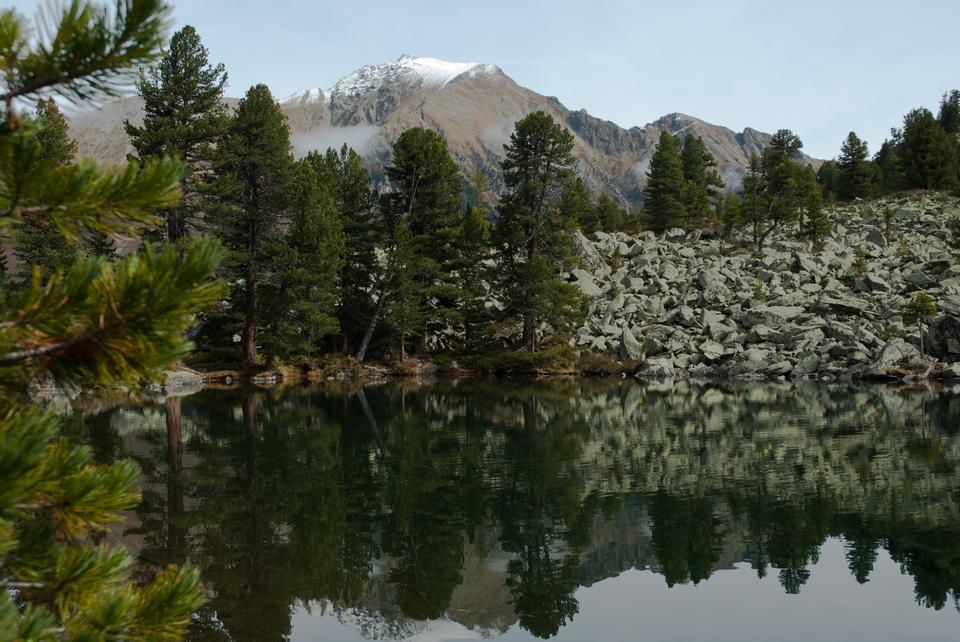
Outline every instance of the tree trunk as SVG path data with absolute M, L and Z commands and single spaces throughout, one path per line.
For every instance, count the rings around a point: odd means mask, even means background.
M 400 361 L 402 362 L 406 360 L 405 337 L 402 333 L 399 340 L 400 354 Z
M 256 289 L 257 283 L 256 278 L 257 232 L 256 223 L 252 214 L 249 218 L 247 252 L 248 252 L 245 288 L 245 297 L 244 310 L 245 314 L 242 340 L 243 352 L 243 366 L 249 370 L 256 366 Z
M 380 317 L 382 313 L 386 298 L 386 291 L 384 290 L 381 294 L 367 330 L 363 338 L 359 349 L 356 358 L 358 362 L 363 362 L 366 352 Z
M 523 348 L 529 352 L 533 353 L 538 351 L 538 343 L 536 329 L 537 320 L 535 311 L 529 305 L 523 314 L 523 331 L 522 336 Z M 528 246 L 527 260 L 532 261 L 538 257 L 539 251 L 539 244 L 536 235 L 533 234 Z
M 183 445 L 181 423 L 181 397 L 168 397 L 165 402 L 165 408 L 167 435 L 168 451 L 168 463 L 171 474 L 181 473 L 182 469 L 182 463 Z

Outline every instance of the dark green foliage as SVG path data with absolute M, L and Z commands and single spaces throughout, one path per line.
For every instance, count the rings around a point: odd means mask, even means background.
M 0 297 L 0 395 L 4 406 L 0 426 L 0 638 L 23 640 L 121 640 L 158 642 L 180 640 L 202 598 L 197 572 L 169 567 L 141 584 L 130 580 L 132 557 L 124 548 L 92 543 L 140 501 L 137 465 L 128 461 L 108 465 L 94 463 L 92 450 L 58 438 L 59 419 L 33 406 L 25 395 L 28 382 L 42 380 L 81 386 L 135 384 L 180 358 L 191 348 L 183 334 L 200 308 L 220 296 L 220 288 L 210 280 L 221 252 L 213 243 L 200 241 L 190 246 L 156 253 L 147 249 L 112 265 L 98 259 L 79 260 L 42 280 L 39 270 L 21 293 Z M 134 165 L 106 170 L 93 161 L 65 165 L 72 148 L 53 128 L 42 129 L 16 112 L 13 97 L 33 98 L 41 89 L 78 100 L 113 88 L 133 66 L 154 60 L 161 41 L 165 5 L 147 0 L 120 2 L 112 20 L 107 11 L 78 0 L 67 4 L 38 40 L 27 40 L 26 23 L 11 10 L 0 15 L 0 59 L 6 87 L 4 125 L 0 137 L 0 234 L 30 218 L 73 240 L 92 231 L 108 234 L 129 233 L 140 223 L 153 221 L 151 211 L 176 204 L 183 167 L 176 161 L 151 162 L 141 171 Z
M 683 201 L 687 219 L 687 225 L 702 225 L 715 218 L 717 197 L 724 184 L 716 170 L 716 163 L 711 154 L 707 151 L 702 139 L 689 133 L 685 138 L 681 155 L 682 171 L 684 180 Z
M 800 184 L 799 188 L 803 196 L 803 201 L 800 207 L 800 217 L 799 222 L 800 236 L 810 241 L 816 245 L 822 242 L 829 234 L 832 228 L 832 223 L 827 213 L 823 208 L 822 192 L 818 183 L 816 175 L 811 165 L 807 166 L 799 178 Z
M 290 136 L 286 119 L 266 85 L 256 85 L 248 90 L 230 121 L 226 134 L 218 149 L 214 166 L 215 178 L 208 190 L 210 216 L 215 225 L 215 232 L 229 253 L 223 272 L 233 286 L 231 309 L 243 318 L 241 339 L 242 361 L 245 368 L 255 367 L 257 361 L 256 332 L 263 313 L 269 315 L 271 311 L 262 311 L 257 296 L 259 281 L 268 268 L 267 262 L 261 260 L 260 252 L 263 246 L 275 233 L 280 217 L 291 203 L 290 192 L 293 164 L 290 148 Z
M 506 150 L 506 158 L 501 162 L 507 191 L 500 200 L 495 238 L 503 262 L 498 287 L 502 293 L 507 319 L 523 321 L 522 345 L 528 352 L 539 350 L 539 324 L 544 321 L 556 330 L 567 328 L 583 316 L 583 298 L 578 289 L 560 278 L 559 272 L 572 264 L 572 233 L 576 223 L 561 207 L 566 187 L 573 176 L 573 135 L 544 112 L 534 112 L 517 123 Z
M 684 205 L 684 178 L 682 161 L 673 135 L 664 131 L 651 159 L 650 168 L 647 174 L 648 181 L 644 190 L 644 211 L 651 229 L 659 232 L 683 222 L 688 214 Z
M 728 233 L 742 225 L 744 221 L 743 204 L 736 194 L 729 192 L 726 196 L 723 202 L 720 217 L 723 224 Z
M 626 220 L 626 214 L 617 202 L 606 193 L 600 195 L 595 206 L 596 214 L 601 230 L 607 232 L 615 231 L 625 224 Z
M 798 223 L 803 231 L 804 218 L 820 208 L 821 190 L 811 169 L 800 164 L 797 160 L 803 142 L 789 130 L 781 129 L 773 137 L 769 145 L 760 157 L 752 155 L 748 173 L 744 180 L 744 217 L 751 224 L 754 244 L 760 249 L 771 232 Z M 816 229 L 824 229 L 821 224 Z
M 322 183 L 312 162 L 307 159 L 297 163 L 293 176 L 290 226 L 283 238 L 269 243 L 265 248 L 265 263 L 268 267 L 263 286 L 262 321 L 264 328 L 262 340 L 268 359 L 276 356 L 314 360 L 323 352 L 322 338 L 339 330 L 335 314 L 340 294 L 339 277 L 344 261 L 344 238 L 334 195 L 327 185 Z
M 390 226 L 404 225 L 411 234 L 412 251 L 415 258 L 415 279 L 421 290 L 421 316 L 427 321 L 418 346 L 421 351 L 427 350 L 427 334 L 437 335 L 449 325 L 458 326 L 463 322 L 459 307 L 462 295 L 454 270 L 460 260 L 459 232 L 461 224 L 461 177 L 459 168 L 450 155 L 445 140 L 435 132 L 421 128 L 412 128 L 403 132 L 394 145 L 392 162 L 385 171 L 394 188 L 393 192 L 385 196 L 382 205 L 386 220 Z
M 478 173 L 474 182 L 474 191 L 478 200 L 468 206 L 464 214 L 461 227 L 460 240 L 462 251 L 462 260 L 458 270 L 462 284 L 463 296 L 462 313 L 463 317 L 465 346 L 468 350 L 475 345 L 478 338 L 478 329 L 489 317 L 485 308 L 485 279 L 491 279 L 490 268 L 483 263 L 491 257 L 490 239 L 491 241 L 490 208 L 483 195 L 485 191 L 485 177 Z
M 894 140 L 885 140 L 874 158 L 874 162 L 878 170 L 877 180 L 880 191 L 888 193 L 904 189 L 906 182 L 903 166 L 897 146 L 897 139 L 895 135 Z
M 941 125 L 929 110 L 920 108 L 911 111 L 905 116 L 902 130 L 899 133 L 897 151 L 903 168 L 906 187 L 926 189 L 954 189 L 958 183 L 958 148 L 956 140 L 945 132 Z
M 854 132 L 850 132 L 841 147 L 841 151 L 837 161 L 837 178 L 836 192 L 839 199 L 850 200 L 855 198 L 869 196 L 872 190 L 873 178 L 873 171 L 868 160 L 868 146 L 866 141 L 861 141 Z
M 22 282 L 29 281 L 36 269 L 44 280 L 58 269 L 65 269 L 77 259 L 80 253 L 80 246 L 75 239 L 70 239 L 43 217 L 25 217 L 15 228 L 13 234 L 13 252 L 19 261 L 18 280 Z M 37 163 L 34 172 L 46 172 L 53 168 L 66 165 L 73 161 L 77 145 L 69 136 L 67 123 L 55 102 L 51 99 L 38 101 L 35 118 Z
M 917 323 L 920 336 L 920 348 L 922 354 L 924 351 L 923 339 L 925 332 L 924 325 L 935 318 L 937 313 L 937 308 L 932 297 L 926 293 L 919 293 L 901 307 L 901 315 L 905 324 L 910 324 Z
M 164 212 L 166 221 L 158 236 L 174 243 L 187 236 L 189 219 L 196 213 L 200 201 L 199 186 L 212 161 L 214 146 L 225 130 L 227 118 L 223 95 L 227 77 L 222 64 L 210 65 L 207 51 L 194 28 L 187 25 L 172 36 L 169 47 L 160 63 L 140 75 L 135 87 L 144 102 L 144 125 L 137 127 L 126 121 L 125 129 L 140 160 L 174 155 L 185 163 L 188 171 L 182 183 L 183 199 L 181 204 Z
M 401 360 L 406 359 L 406 338 L 422 331 L 427 321 L 423 303 L 424 294 L 420 281 L 421 271 L 420 266 L 421 262 L 415 248 L 413 236 L 405 224 L 400 223 L 396 231 L 391 260 L 393 270 L 390 289 L 386 309 L 386 320 L 393 329 L 398 339 Z
M 322 188 L 329 191 L 343 231 L 344 253 L 339 278 L 341 294 L 336 313 L 341 335 L 341 349 L 348 353 L 369 320 L 373 307 L 371 291 L 379 273 L 379 266 L 376 260 L 375 249 L 384 235 L 378 216 L 375 196 L 371 189 L 370 179 L 358 153 L 344 145 L 339 151 L 330 149 L 323 155 L 312 153 L 307 157 L 316 170 Z
M 836 199 L 839 185 L 839 180 L 837 163 L 828 160 L 823 163 L 817 171 L 816 175 L 817 181 L 820 186 L 823 198 L 828 201 L 832 199 Z
M 938 116 L 938 121 L 945 132 L 954 135 L 960 134 L 960 90 L 954 89 L 944 94 L 941 101 Z
M 601 227 L 597 211 L 591 201 L 591 194 L 582 178 L 574 177 L 565 187 L 560 207 L 563 211 L 563 216 L 577 221 L 580 228 L 586 233 L 595 232 Z

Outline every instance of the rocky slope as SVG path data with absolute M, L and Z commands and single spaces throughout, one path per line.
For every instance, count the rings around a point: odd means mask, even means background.
M 859 205 L 835 210 L 832 236 L 817 251 L 780 233 L 757 256 L 707 233 L 669 230 L 659 237 L 650 232 L 634 236 L 598 233 L 591 239 L 578 237 L 581 265 L 569 277 L 594 299 L 587 322 L 573 340 L 580 347 L 643 362 L 640 373 L 654 376 L 699 375 L 813 377 L 889 377 L 960 376 L 960 336 L 960 267 L 949 250 L 945 220 L 960 215 L 960 200 L 935 197 L 920 197 Z M 922 291 L 932 296 L 943 316 L 933 323 L 924 343 L 935 358 L 920 356 L 921 333 L 916 325 L 904 326 L 900 312 L 904 303 Z
M 299 155 L 348 143 L 364 155 L 376 177 L 389 157 L 390 145 L 405 128 L 422 126 L 441 131 L 468 178 L 478 170 L 487 175 L 492 189 L 496 191 L 501 182 L 498 164 L 515 122 L 533 111 L 544 110 L 575 133 L 578 170 L 592 188 L 609 193 L 626 205 L 638 203 L 651 155 L 662 131 L 701 135 L 729 186 L 738 186 L 751 153 L 761 151 L 771 136 L 748 128 L 740 133 L 681 114 L 671 114 L 645 126 L 626 129 L 588 114 L 585 110 L 571 111 L 555 98 L 544 96 L 517 84 L 497 66 L 475 63 L 452 63 L 435 59 L 404 56 L 389 63 L 365 66 L 339 80 L 327 91 L 318 88 L 302 91 L 280 102 L 290 121 L 294 151 Z M 128 97 L 107 104 L 97 111 L 73 115 L 70 122 L 72 134 L 78 140 L 81 154 L 91 154 L 105 161 L 121 161 L 130 150 L 122 122 L 127 119 L 136 122 L 142 118 L 142 101 Z

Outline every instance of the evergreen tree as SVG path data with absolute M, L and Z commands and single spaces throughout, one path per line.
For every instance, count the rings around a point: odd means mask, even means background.
M 386 320 L 397 335 L 401 361 L 406 360 L 406 338 L 422 332 L 426 319 L 423 302 L 423 290 L 420 284 L 421 261 L 417 253 L 413 236 L 405 223 L 401 222 L 398 226 L 395 235 L 392 260 L 393 271 L 390 291 L 386 306 Z
M 841 147 L 840 155 L 837 160 L 837 195 L 840 199 L 851 200 L 855 198 L 867 196 L 871 193 L 873 180 L 873 173 L 868 160 L 868 146 L 866 141 L 862 141 L 854 132 L 850 132 Z
M 461 226 L 460 243 L 462 250 L 462 260 L 458 270 L 462 283 L 463 297 L 464 342 L 467 349 L 476 344 L 477 329 L 488 317 L 485 306 L 484 298 L 486 293 L 485 279 L 491 278 L 490 269 L 483 263 L 491 257 L 490 241 L 491 235 L 491 208 L 486 196 L 487 188 L 486 178 L 482 173 L 476 172 L 472 186 L 473 200 L 466 209 Z
M 370 184 L 370 178 L 358 153 L 344 145 L 338 152 L 329 148 L 324 156 L 313 152 L 307 157 L 317 171 L 319 182 L 332 192 L 335 208 L 338 213 L 343 232 L 344 248 L 342 267 L 339 276 L 341 294 L 336 313 L 341 335 L 341 347 L 344 352 L 349 351 L 353 341 L 357 340 L 373 309 L 371 292 L 379 274 L 379 265 L 376 259 L 375 250 L 383 234 L 378 217 L 376 200 Z
M 626 214 L 616 201 L 607 194 L 603 193 L 599 197 L 595 206 L 596 216 L 602 231 L 609 232 L 618 230 L 626 221 Z
M 218 148 L 214 166 L 215 177 L 209 189 L 209 209 L 216 225 L 216 232 L 229 252 L 224 273 L 233 285 L 232 306 L 243 318 L 241 339 L 242 363 L 245 368 L 253 368 L 257 362 L 256 336 L 260 315 L 258 295 L 259 280 L 269 266 L 259 257 L 263 244 L 277 234 L 277 223 L 291 201 L 289 192 L 293 162 L 290 150 L 290 136 L 287 121 L 266 85 L 256 85 L 248 90 L 230 121 L 226 134 Z
M 417 127 L 404 131 L 393 146 L 393 160 L 385 171 L 395 190 L 384 199 L 384 208 L 389 226 L 395 226 L 403 222 L 411 234 L 413 251 L 417 260 L 416 279 L 422 291 L 423 316 L 427 321 L 419 338 L 418 351 L 425 352 L 427 348 L 427 334 L 436 334 L 448 326 L 463 323 L 459 308 L 462 295 L 454 269 L 460 258 L 461 249 L 458 242 L 461 219 L 461 177 L 459 168 L 450 155 L 445 140 L 436 132 Z
M 339 277 L 344 261 L 344 234 L 336 208 L 335 197 L 329 186 L 322 184 L 315 168 L 308 158 L 297 163 L 293 178 L 290 226 L 285 236 L 269 244 L 265 253 L 266 279 L 263 285 L 263 343 L 268 359 L 277 356 L 312 359 L 324 350 L 320 339 L 339 330 L 335 313 L 340 297 Z
M 701 138 L 688 133 L 685 139 L 681 155 L 682 170 L 684 181 L 683 202 L 689 224 L 702 224 L 714 217 L 715 208 L 711 201 L 724 184 L 716 170 L 716 162 L 705 146 Z
M 582 316 L 582 296 L 577 288 L 561 279 L 559 272 L 572 264 L 572 232 L 576 222 L 567 216 L 560 204 L 573 173 L 573 135 L 544 112 L 537 111 L 517 122 L 509 144 L 505 146 L 506 156 L 501 163 L 507 190 L 499 204 L 496 237 L 503 259 L 500 287 L 504 293 L 505 313 L 509 318 L 522 320 L 524 349 L 531 352 L 539 351 L 538 325 L 543 320 L 558 330 L 563 329 Z
M 12 240 L 13 252 L 19 261 L 18 282 L 28 282 L 36 269 L 43 279 L 58 271 L 68 268 L 80 255 L 80 246 L 76 239 L 67 238 L 62 231 L 42 217 L 25 217 L 16 225 Z M 53 98 L 38 101 L 33 125 L 36 129 L 36 139 L 37 162 L 43 165 L 41 172 L 73 162 L 77 146 L 69 136 L 67 123 Z
M 193 570 L 168 567 L 142 585 L 130 580 L 131 554 L 121 547 L 94 541 L 140 500 L 137 465 L 127 461 L 109 465 L 94 463 L 91 449 L 58 437 L 58 418 L 30 404 L 26 393 L 28 382 L 50 378 L 58 385 L 135 384 L 141 377 L 152 376 L 190 350 L 183 336 L 198 309 L 219 296 L 219 289 L 210 281 L 219 253 L 212 243 L 200 241 L 178 252 L 145 250 L 111 266 L 99 259 L 80 260 L 45 281 L 34 277 L 23 291 L 0 305 L 0 504 L 0 638 L 15 640 L 120 640 L 156 642 L 181 639 L 200 600 L 199 578 Z M 129 234 L 152 220 L 151 211 L 176 205 L 183 166 L 174 159 L 107 169 L 87 159 L 72 166 L 43 159 L 43 136 L 32 120 L 17 113 L 17 105 L 43 92 L 80 102 L 108 93 L 124 82 L 131 69 L 156 59 L 168 6 L 156 0 L 130 0 L 118 3 L 115 11 L 77 0 L 54 13 L 35 39 L 24 19 L 11 9 L 0 13 L 3 128 L 0 132 L 0 184 L 16 187 L 0 194 L 0 236 L 27 217 L 40 219 L 73 238 L 92 232 Z
M 833 161 L 825 161 L 817 171 L 816 176 L 819 185 L 824 199 L 829 202 L 836 199 L 838 188 L 838 173 L 837 164 Z
M 741 201 L 732 191 L 725 196 L 721 212 L 721 220 L 728 233 L 742 225 L 744 218 Z
M 673 135 L 664 131 L 651 159 L 650 168 L 647 174 L 648 181 L 644 191 L 644 210 L 652 229 L 659 232 L 676 225 L 685 220 L 687 213 L 684 203 L 684 177 L 681 157 Z
M 799 222 L 802 234 L 805 212 L 810 211 L 820 196 L 820 188 L 812 171 L 798 162 L 802 142 L 791 130 L 782 129 L 777 131 L 760 157 L 752 155 L 747 176 L 744 180 L 744 213 L 752 228 L 754 244 L 760 249 L 767 237 L 774 231 Z
M 185 162 L 188 170 L 183 182 L 184 198 L 179 206 L 165 212 L 165 226 L 160 232 L 161 237 L 174 244 L 188 234 L 188 223 L 201 204 L 200 186 L 213 160 L 214 148 L 224 131 L 227 121 L 226 108 L 223 98 L 227 75 L 222 64 L 211 65 L 208 53 L 195 29 L 188 24 L 172 36 L 168 50 L 158 64 L 140 75 L 135 87 L 144 102 L 144 119 L 142 127 L 125 121 L 125 129 L 140 160 L 165 156 L 176 156 Z
M 830 232 L 832 228 L 832 223 L 827 213 L 823 208 L 823 201 L 822 192 L 818 183 L 816 174 L 813 169 L 812 165 L 807 165 L 800 175 L 800 191 L 803 196 L 800 215 L 800 232 L 801 236 L 816 245 L 822 242 Z
M 943 129 L 947 134 L 956 135 L 960 134 L 960 90 L 954 89 L 944 94 L 941 101 L 938 117 L 938 121 Z
M 577 221 L 580 228 L 586 233 L 596 232 L 600 228 L 600 222 L 596 210 L 593 205 L 590 192 L 582 178 L 574 176 L 567 184 L 564 190 L 560 205 L 564 216 Z
M 921 108 L 910 111 L 905 117 L 897 151 L 902 163 L 907 187 L 926 189 L 954 189 L 958 183 L 958 147 L 955 140 L 947 133 L 929 110 Z
M 881 192 L 887 193 L 905 189 L 905 176 L 898 149 L 899 132 L 894 130 L 894 140 L 885 140 L 880 149 L 874 157 L 874 162 L 878 170 L 878 175 L 875 179 Z

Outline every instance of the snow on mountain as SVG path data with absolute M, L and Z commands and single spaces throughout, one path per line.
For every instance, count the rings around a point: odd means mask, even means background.
M 364 66 L 342 78 L 326 92 L 329 101 L 341 96 L 355 96 L 378 90 L 383 85 L 392 81 L 419 81 L 420 84 L 441 87 L 463 74 L 485 71 L 498 71 L 497 66 L 471 62 L 453 62 L 427 57 L 414 57 L 406 54 L 393 61 L 380 64 Z

